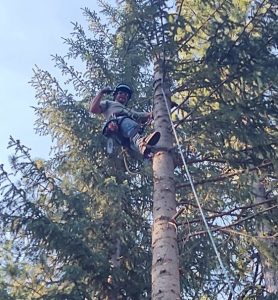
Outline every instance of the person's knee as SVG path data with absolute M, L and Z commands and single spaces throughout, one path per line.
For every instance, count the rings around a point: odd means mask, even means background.
M 140 127 L 135 121 L 125 118 L 121 123 L 121 132 L 124 137 L 131 138 L 137 133 L 138 133 Z

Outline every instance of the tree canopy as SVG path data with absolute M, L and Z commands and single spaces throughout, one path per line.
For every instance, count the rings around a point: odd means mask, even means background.
M 150 270 L 151 266 L 152 192 L 152 166 L 137 158 L 129 157 L 128 161 L 134 169 L 141 171 L 132 176 L 126 169 L 120 147 L 112 157 L 106 153 L 105 138 L 101 135 L 103 119 L 89 114 L 88 105 L 91 96 L 104 86 L 113 86 L 120 82 L 131 84 L 135 91 L 132 104 L 134 109 L 152 110 L 153 78 L 153 63 L 156 59 L 169 79 L 172 103 L 171 117 L 182 148 L 175 147 L 172 154 L 175 159 L 175 189 L 179 213 L 176 218 L 180 256 L 181 299 L 231 299 L 230 292 L 205 229 L 180 156 L 180 151 L 184 156 L 214 238 L 238 299 L 274 299 L 277 288 L 278 273 L 277 250 L 277 148 L 278 110 L 277 95 L 278 69 L 277 46 L 278 40 L 277 1 L 226 0 L 221 1 L 121 1 L 114 7 L 102 0 L 98 2 L 102 8 L 101 17 L 88 8 L 82 9 L 89 27 L 85 29 L 73 22 L 73 33 L 63 41 L 68 45 L 68 54 L 53 56 L 54 63 L 63 76 L 64 82 L 59 81 L 47 71 L 35 66 L 31 83 L 35 90 L 37 103 L 34 108 L 37 119 L 35 126 L 38 134 L 52 136 L 53 146 L 50 158 L 46 160 L 32 158 L 29 149 L 14 137 L 8 144 L 15 151 L 10 160 L 13 174 L 8 174 L 2 164 L 0 172 L 1 198 L 1 236 L 0 299 L 149 299 L 151 294 Z

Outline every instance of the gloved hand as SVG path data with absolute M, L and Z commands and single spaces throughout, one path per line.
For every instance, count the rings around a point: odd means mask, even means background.
M 104 88 L 101 90 L 102 95 L 103 94 L 110 94 L 114 91 L 110 88 L 108 87 Z
M 151 112 L 149 112 L 148 115 L 147 119 L 145 123 L 147 125 L 151 125 L 154 119 L 153 117 L 153 113 Z
M 149 112 L 148 115 L 149 113 L 148 120 L 151 121 L 153 120 L 153 112 Z

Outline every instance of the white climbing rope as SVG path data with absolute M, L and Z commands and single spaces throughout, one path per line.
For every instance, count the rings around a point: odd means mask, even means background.
M 237 299 L 236 298 L 235 292 L 228 274 L 228 272 L 223 263 L 219 252 L 216 245 L 210 229 L 203 210 L 201 206 L 199 198 L 196 192 L 196 190 L 191 176 L 182 150 L 181 145 L 179 141 L 176 129 L 174 125 L 171 117 L 171 113 L 166 96 L 163 85 L 163 78 L 161 78 L 161 88 L 163 96 L 166 106 L 168 114 L 171 124 L 173 133 L 175 138 L 179 153 L 180 153 L 187 177 L 190 183 L 191 188 L 203 221 L 205 225 L 206 230 L 208 234 L 213 248 L 217 258 L 220 266 L 228 284 L 230 292 L 231 292 L 233 299 Z

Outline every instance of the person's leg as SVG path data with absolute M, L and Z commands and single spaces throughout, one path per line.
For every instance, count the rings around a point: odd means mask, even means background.
M 123 137 L 131 139 L 134 136 L 139 132 L 140 128 L 139 124 L 137 123 L 133 120 L 126 117 L 119 121 L 120 127 L 120 133 Z
M 153 132 L 147 136 L 143 137 L 137 133 L 132 139 L 131 148 L 135 150 L 140 152 L 145 158 L 150 158 L 152 152 L 151 147 L 157 144 L 160 138 L 160 133 L 158 132 Z
M 133 120 L 128 118 L 124 118 L 120 123 L 120 131 L 123 137 L 128 138 L 129 138 L 130 142 L 130 148 L 133 150 L 138 152 L 142 154 L 143 156 L 148 157 L 150 153 L 148 146 L 153 146 L 158 142 L 160 138 L 160 134 L 159 132 L 155 132 L 151 134 L 146 137 L 143 137 L 138 133 L 140 129 L 140 125 Z

